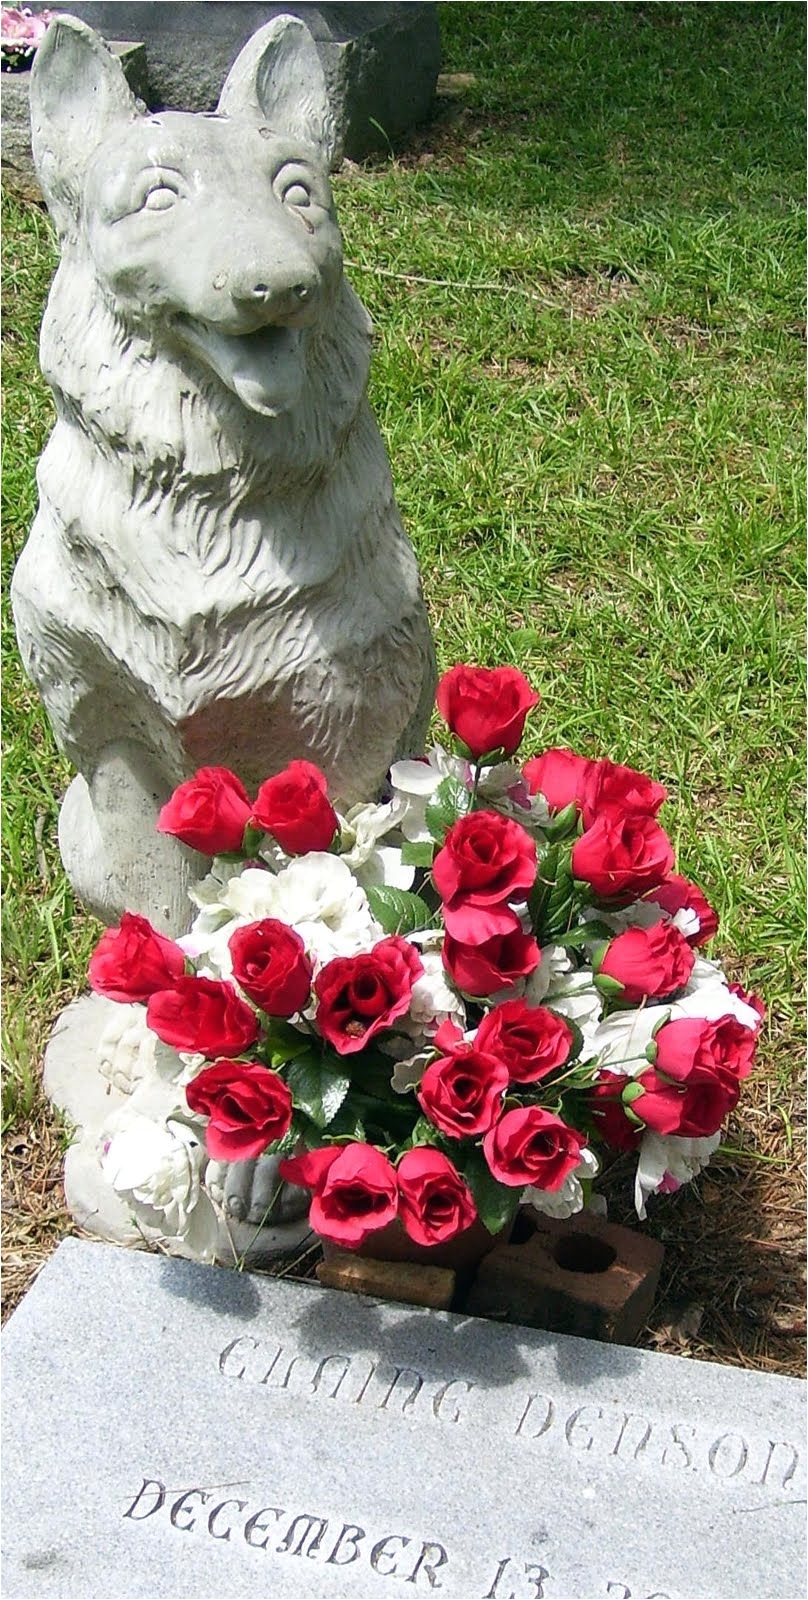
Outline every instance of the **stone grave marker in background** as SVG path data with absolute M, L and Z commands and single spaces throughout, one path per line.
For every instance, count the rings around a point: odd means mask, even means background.
M 111 0 L 79 0 L 62 8 L 84 20 L 108 39 L 135 39 L 145 44 L 148 64 L 149 104 L 195 111 L 213 111 L 231 63 L 253 33 L 272 17 L 285 12 L 303 19 L 315 40 L 325 74 L 337 135 L 334 164 L 345 155 L 357 159 L 429 116 L 440 66 L 440 43 L 436 4 L 430 3 L 268 4 L 254 0 Z
M 61 1245 L 4 1331 L 4 1597 L 210 1597 L 218 1599 L 430 1596 L 438 1600 L 767 1600 L 804 1594 L 805 1467 L 804 1385 L 792 1380 L 402 1306 L 70 1239 Z

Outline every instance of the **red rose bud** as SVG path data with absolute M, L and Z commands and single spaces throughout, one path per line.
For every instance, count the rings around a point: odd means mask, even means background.
M 257 1062 L 217 1061 L 186 1085 L 186 1098 L 191 1111 L 210 1118 L 206 1133 L 206 1146 L 211 1158 L 217 1161 L 251 1160 L 262 1154 L 270 1144 L 283 1137 L 291 1126 L 292 1100 L 289 1088 L 277 1074 Z
M 757 1046 L 758 1030 L 746 1027 L 729 1013 L 715 1022 L 700 1018 L 684 1018 L 666 1023 L 657 1032 L 654 1040 L 656 1051 L 654 1064 L 657 1071 L 672 1079 L 686 1081 L 694 1067 L 712 1073 L 731 1088 L 751 1072 Z
M 305 1008 L 310 996 L 313 970 L 300 934 L 277 919 L 268 918 L 238 929 L 229 940 L 234 979 L 252 1002 L 269 1016 L 287 1018 Z
M 452 1054 L 438 1059 L 426 1069 L 416 1092 L 417 1098 L 427 1118 L 441 1131 L 455 1138 L 472 1137 L 489 1130 L 500 1113 L 503 1096 L 508 1084 L 508 1069 L 495 1058 L 469 1044 L 453 1048 Z
M 620 934 L 607 945 L 595 976 L 595 985 L 609 994 L 601 979 L 611 980 L 620 986 L 620 1001 L 634 1006 L 645 999 L 664 999 L 685 987 L 693 970 L 695 955 L 686 940 L 671 923 L 663 920 L 650 928 L 632 927 Z
M 573 803 L 581 810 L 587 790 L 588 778 L 596 763 L 568 749 L 556 747 L 548 750 L 526 762 L 522 772 L 531 794 L 542 793 L 551 812 L 560 812 Z
M 371 1037 L 390 1026 L 408 1010 L 415 981 L 423 974 L 423 965 L 415 947 L 402 937 L 392 936 L 378 942 L 371 951 L 348 957 L 337 957 L 323 967 L 315 980 L 315 992 L 319 1003 L 316 1018 L 317 1028 L 339 1054 L 346 1055 L 361 1050 Z
M 571 869 L 575 878 L 589 884 L 595 897 L 608 902 L 627 902 L 645 893 L 664 880 L 674 864 L 674 853 L 670 841 L 662 828 L 652 818 L 639 813 L 633 813 L 623 817 L 601 816 L 574 842 L 571 855 Z
M 186 973 L 184 952 L 171 940 L 158 933 L 144 917 L 124 912 L 119 927 L 108 929 L 102 936 L 90 960 L 88 973 L 90 985 L 95 991 L 112 1000 L 126 1003 L 146 1000 L 155 992 L 169 987 Z
M 534 937 L 523 932 L 518 918 L 512 913 L 509 929 L 476 942 L 458 940 L 446 931 L 442 948 L 443 962 L 453 982 L 461 992 L 478 997 L 488 996 L 512 986 L 535 969 L 540 959 L 540 952 Z
M 312 1188 L 314 1192 L 309 1218 L 312 1228 L 324 1238 L 344 1248 L 355 1249 L 373 1232 L 393 1221 L 397 1215 L 399 1199 L 396 1171 L 388 1159 L 374 1147 L 363 1143 L 353 1143 L 345 1146 L 311 1152 L 301 1157 L 284 1159 L 279 1166 L 280 1176 L 290 1183 Z
M 206 767 L 199 770 L 194 777 L 178 787 L 160 813 L 157 825 L 159 831 L 175 836 L 188 846 L 208 856 L 224 853 L 235 853 L 241 850 L 244 833 L 251 816 L 251 803 L 245 788 L 233 773 L 222 767 Z
M 487 1163 L 494 1177 L 503 1184 L 514 1187 L 532 1186 L 551 1192 L 560 1189 L 566 1178 L 580 1163 L 584 1139 L 557 1116 L 536 1105 L 508 1111 L 483 1139 L 483 1148 Z
M 655 817 L 667 797 L 667 789 L 644 774 L 606 759 L 592 763 L 584 784 L 582 799 L 582 813 L 585 827 L 591 827 L 598 816 L 608 814 L 620 816 L 633 812 Z
M 501 749 L 506 756 L 513 755 L 521 740 L 527 714 L 539 701 L 539 696 L 533 691 L 521 672 L 512 667 L 488 668 L 459 665 L 449 670 L 439 681 L 436 697 L 438 710 L 450 729 L 465 745 L 474 759 Z
M 297 760 L 290 763 L 284 771 L 266 781 L 259 790 L 252 812 L 253 822 L 273 836 L 286 854 L 303 854 L 310 851 L 328 851 L 339 825 L 337 816 L 327 797 L 327 781 L 323 773 L 313 764 L 304 760 Z
M 693 947 L 702 947 L 716 932 L 719 925 L 719 918 L 697 885 L 676 874 L 670 874 L 663 883 L 648 894 L 645 898 L 657 905 L 673 919 L 680 910 L 692 911 L 698 919 L 698 928 L 696 932 L 684 936 Z
M 633 1081 L 623 1075 L 603 1071 L 588 1092 L 587 1101 L 597 1132 L 608 1146 L 623 1151 L 634 1151 L 641 1141 L 644 1128 L 627 1115 L 623 1092 L 627 1085 Z
M 475 1047 L 500 1060 L 506 1068 L 511 1082 L 536 1082 L 566 1064 L 572 1053 L 574 1042 L 573 1032 L 565 1020 L 546 1007 L 528 1006 L 523 999 L 515 999 L 504 1002 L 489 1011 L 480 1024 L 474 1041 Z
M 399 1218 L 407 1234 L 419 1245 L 431 1246 L 443 1243 L 467 1229 L 476 1220 L 477 1210 L 468 1186 L 451 1162 L 442 1152 L 430 1147 L 416 1147 L 405 1153 L 397 1165 L 399 1192 Z
M 258 1038 L 260 1030 L 257 1016 L 250 1006 L 238 996 L 230 983 L 190 976 L 177 979 L 172 986 L 152 995 L 147 1004 L 147 1025 L 165 1043 L 180 1051 L 197 1052 L 209 1057 L 235 1057 L 251 1047 Z
M 522 825 L 489 811 L 478 811 L 463 817 L 450 828 L 433 864 L 433 880 L 442 899 L 451 903 L 461 898 L 464 903 L 482 906 L 495 905 L 512 897 L 524 899 L 536 880 L 536 846 Z
M 727 1115 L 739 1100 L 739 1088 L 729 1086 L 707 1068 L 692 1064 L 683 1081 L 671 1081 L 655 1068 L 649 1068 L 632 1081 L 631 1110 L 651 1130 L 663 1136 L 673 1135 L 686 1138 L 702 1138 L 716 1133 Z

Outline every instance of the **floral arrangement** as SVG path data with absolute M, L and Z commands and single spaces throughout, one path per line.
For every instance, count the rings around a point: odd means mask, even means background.
M 11 71 L 29 67 L 34 54 L 43 37 L 54 14 L 48 9 L 34 15 L 28 7 L 4 7 L 0 9 L 0 61 L 3 71 Z
M 124 1007 L 117 1039 L 134 1030 L 140 1052 L 139 1085 L 104 1144 L 103 1171 L 145 1225 L 200 1247 L 223 1164 L 280 1154 L 280 1178 L 311 1191 L 310 1226 L 340 1247 L 359 1248 L 370 1234 L 393 1225 L 419 1246 L 441 1245 L 480 1220 L 491 1235 L 508 1226 L 522 1200 L 563 1218 L 588 1203 L 604 1151 L 630 1152 L 636 1157 L 635 1202 L 641 1218 L 649 1195 L 676 1190 L 708 1162 L 753 1061 L 764 1008 L 701 953 L 718 922 L 701 889 L 674 871 L 674 850 L 657 817 L 667 792 L 632 768 L 553 747 L 519 765 L 513 759 L 538 696 L 515 668 L 453 667 L 439 682 L 436 705 L 451 734 L 450 747 L 393 765 L 383 799 L 337 812 L 322 773 L 307 760 L 294 761 L 250 796 L 235 773 L 211 766 L 179 786 L 160 814 L 159 828 L 213 859 L 212 871 L 191 893 L 198 913 L 187 936 L 168 940 L 135 914 L 104 933 L 90 963 L 91 986 Z

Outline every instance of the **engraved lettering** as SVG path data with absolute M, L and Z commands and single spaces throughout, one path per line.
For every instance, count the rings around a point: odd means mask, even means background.
M 544 1594 L 543 1582 L 549 1578 L 549 1572 L 541 1566 L 535 1563 L 525 1564 L 525 1573 L 534 1588 L 534 1595 L 533 1600 L 543 1600 Z
M 202 1506 L 212 1498 L 212 1493 L 204 1491 L 199 1488 L 192 1488 L 179 1497 L 172 1506 L 170 1513 L 171 1524 L 180 1531 L 192 1531 L 195 1525 L 195 1516 L 191 1514 L 190 1521 L 180 1522 L 180 1514 L 192 1511 L 188 1503 L 192 1496 L 199 1495 Z
M 305 1542 L 317 1524 L 318 1531 L 311 1540 L 306 1555 L 312 1559 L 318 1550 L 328 1526 L 328 1520 L 308 1514 L 300 1514 L 293 1519 L 285 1537 L 275 1549 L 281 1553 L 289 1553 L 293 1555 L 303 1555 Z M 298 1537 L 297 1548 L 292 1548 L 296 1528 L 300 1523 L 304 1524 L 302 1531 Z
M 400 1379 L 411 1380 L 410 1391 L 401 1406 L 402 1414 L 412 1409 L 423 1386 L 423 1377 L 415 1369 L 404 1367 L 395 1367 L 393 1381 L 378 1408 L 386 1409 Z
M 247 1335 L 239 1335 L 230 1342 L 221 1352 L 218 1359 L 219 1371 L 225 1375 L 240 1378 L 244 1377 L 246 1368 L 243 1366 L 237 1371 L 228 1370 L 228 1360 L 240 1346 L 249 1346 L 255 1351 L 258 1347 L 258 1341 Z
M 727 1433 L 719 1437 L 711 1446 L 708 1453 L 708 1461 L 710 1469 L 716 1476 L 724 1478 L 734 1477 L 742 1470 L 746 1463 L 748 1456 L 748 1450 L 745 1440 L 739 1435 Z M 728 1455 L 722 1448 L 728 1441 L 732 1441 L 730 1448 L 730 1458 L 727 1471 L 721 1465 Z M 733 1457 L 736 1464 L 732 1464 Z
M 158 1480 L 144 1478 L 142 1486 L 128 1510 L 123 1514 L 125 1518 L 129 1518 L 133 1520 L 143 1520 L 161 1508 L 164 1502 L 166 1490 L 165 1485 Z M 157 1491 L 157 1497 L 154 1503 L 145 1510 L 135 1515 L 136 1508 L 147 1491 Z
M 607 1585 L 607 1596 L 614 1596 L 614 1600 L 631 1600 L 631 1591 L 624 1583 L 610 1582 Z M 618 1588 L 620 1592 L 618 1595 Z
M 245 1542 L 254 1548 L 267 1549 L 268 1539 L 257 1540 L 252 1537 L 253 1532 L 269 1533 L 266 1524 L 260 1522 L 259 1519 L 268 1515 L 273 1515 L 278 1521 L 286 1514 L 282 1508 L 269 1507 L 261 1509 L 249 1518 L 245 1526 L 244 1533 Z
M 429 1580 L 430 1588 L 441 1588 L 442 1586 L 436 1576 L 436 1569 L 448 1562 L 448 1556 L 443 1546 L 437 1543 L 424 1542 L 417 1561 L 412 1573 L 406 1581 L 415 1585 L 419 1572 L 422 1567 Z
M 461 1379 L 454 1379 L 443 1385 L 436 1393 L 432 1402 L 433 1412 L 436 1417 L 442 1417 L 441 1408 L 450 1390 L 457 1385 L 463 1388 L 468 1395 L 475 1386 L 472 1382 Z M 461 1412 L 458 1404 L 453 1402 L 453 1412 L 447 1416 L 446 1420 L 455 1423 L 459 1421 Z
M 345 1524 L 338 1537 L 331 1554 L 327 1559 L 327 1564 L 344 1565 L 349 1564 L 360 1557 L 359 1544 L 365 1539 L 365 1530 L 357 1525 Z M 344 1540 L 346 1547 L 350 1546 L 350 1553 L 341 1559 L 337 1559 L 339 1550 L 343 1545 Z
M 529 1438 L 537 1438 L 547 1431 L 552 1424 L 555 1412 L 553 1401 L 548 1397 L 539 1393 L 534 1393 L 529 1395 L 527 1404 L 515 1431 L 517 1436 L 525 1432 Z M 542 1420 L 534 1419 L 536 1425 L 531 1432 L 527 1432 L 525 1426 L 535 1402 L 539 1402 L 539 1412 L 544 1406 L 544 1415 Z
M 224 1532 L 217 1531 L 214 1524 L 219 1515 L 227 1506 L 235 1506 L 240 1512 L 246 1508 L 247 1502 L 243 1500 L 229 1499 L 222 1502 L 213 1509 L 208 1519 L 208 1531 L 212 1537 L 229 1542 L 232 1530 L 229 1526 Z
M 390 1535 L 379 1541 L 373 1547 L 370 1554 L 370 1566 L 382 1576 L 396 1576 L 396 1559 L 411 1542 L 409 1537 L 394 1535 Z M 394 1554 L 385 1547 L 395 1543 L 400 1544 L 402 1549 Z M 385 1568 L 380 1565 L 381 1559 L 390 1560 L 393 1564 Z
M 510 1558 L 506 1557 L 500 1561 L 491 1587 L 484 1597 L 484 1600 L 496 1600 L 499 1582 L 504 1572 L 510 1563 Z
M 799 1459 L 798 1452 L 793 1445 L 785 1441 L 769 1441 L 769 1449 L 762 1475 L 757 1481 L 762 1485 L 766 1483 L 770 1467 L 776 1452 L 780 1450 L 789 1452 L 790 1461 L 780 1480 L 780 1486 L 785 1488 L 794 1476 Z
M 595 1408 L 585 1405 L 576 1409 L 568 1418 L 565 1427 L 565 1437 L 568 1444 L 572 1447 L 578 1447 L 585 1451 L 591 1450 L 593 1442 L 593 1435 L 589 1430 L 585 1421 L 582 1422 L 583 1413 L 589 1411 L 594 1413 L 596 1420 L 601 1420 L 603 1416 L 603 1411 L 601 1407 Z M 585 1431 L 585 1435 L 579 1441 L 576 1431 L 580 1425 Z
M 692 1457 L 682 1436 L 683 1430 L 690 1436 L 691 1442 L 695 1441 L 696 1428 L 674 1423 L 671 1429 L 671 1436 L 662 1453 L 661 1461 L 663 1465 L 675 1464 L 687 1467 L 692 1466 Z
M 645 1418 L 631 1413 L 624 1413 L 624 1418 L 615 1444 L 610 1453 L 614 1456 L 619 1455 L 622 1442 L 627 1431 L 632 1423 L 639 1423 L 644 1430 L 641 1437 L 634 1447 L 632 1458 L 636 1460 L 639 1455 L 644 1452 L 651 1436 L 652 1428 Z
M 340 1363 L 342 1368 L 334 1386 L 330 1391 L 329 1398 L 336 1398 L 342 1384 L 350 1369 L 351 1363 L 351 1357 L 344 1355 L 330 1355 L 323 1358 L 319 1364 L 312 1382 L 312 1390 L 316 1393 L 319 1389 L 326 1371 L 331 1363 Z

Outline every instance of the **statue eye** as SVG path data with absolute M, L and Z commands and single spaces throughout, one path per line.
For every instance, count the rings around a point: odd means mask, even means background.
M 143 208 L 152 211 L 166 211 L 174 205 L 178 197 L 177 191 L 162 183 L 149 190 L 143 202 Z
M 293 181 L 284 191 L 282 197 L 284 204 L 299 208 L 304 208 L 309 206 L 311 202 L 310 190 L 300 181 Z

